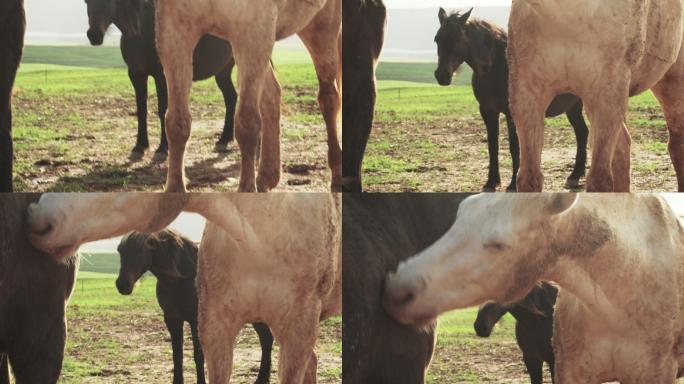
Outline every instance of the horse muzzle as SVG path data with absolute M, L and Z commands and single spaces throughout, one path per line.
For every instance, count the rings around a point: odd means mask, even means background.
M 121 295 L 131 295 L 133 290 L 133 285 L 131 284 L 127 281 L 123 279 L 120 278 L 116 280 L 116 285 L 117 289 Z
M 92 46 L 99 46 L 103 44 L 104 37 L 104 33 L 102 31 L 90 28 L 87 32 L 87 36 Z

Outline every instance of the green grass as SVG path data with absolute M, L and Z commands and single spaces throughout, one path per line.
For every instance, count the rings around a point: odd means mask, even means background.
M 143 162 L 128 162 L 128 156 L 134 144 L 136 122 L 134 92 L 117 47 L 79 47 L 27 46 L 23 62 L 17 77 L 14 100 L 15 176 L 15 189 L 19 191 L 58 191 L 159 190 L 163 184 L 165 168 L 150 162 L 149 158 L 158 144 L 159 128 L 154 80 L 148 79 L 148 126 L 151 148 Z M 282 143 L 283 163 L 307 164 L 314 171 L 309 175 L 283 175 L 282 182 L 288 188 L 290 179 L 309 179 L 307 184 L 291 184 L 294 190 L 328 188 L 329 180 L 324 162 L 326 157 L 324 123 L 318 110 L 317 95 L 318 81 L 308 53 L 302 49 L 280 46 L 275 49 L 273 61 L 282 90 Z M 191 182 L 189 187 L 195 190 L 234 190 L 238 175 L 239 154 L 234 145 L 230 154 L 218 156 L 213 152 L 214 143 L 223 124 L 225 109 L 223 98 L 213 79 L 192 83 L 191 108 L 193 116 L 193 135 L 186 157 L 186 165 Z M 232 75 L 237 85 L 237 70 Z

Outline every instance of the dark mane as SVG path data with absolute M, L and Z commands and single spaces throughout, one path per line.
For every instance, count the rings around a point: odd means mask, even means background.
M 133 232 L 126 236 L 121 240 L 120 247 L 139 249 L 147 251 L 151 253 L 153 258 L 151 269 L 169 276 L 187 279 L 194 278 L 196 274 L 197 256 L 198 247 L 193 241 L 170 229 L 166 229 L 159 232 L 149 234 L 137 232 Z
M 555 286 L 546 282 L 541 282 L 522 300 L 515 304 L 539 315 L 548 316 L 552 315 L 558 292 L 558 288 Z
M 488 38 L 492 41 L 505 48 L 507 47 L 507 32 L 502 28 L 488 21 L 471 16 L 465 26 L 469 36 L 482 36 Z M 463 14 L 459 12 L 454 12 L 449 14 L 445 22 L 446 25 L 457 23 L 459 19 Z

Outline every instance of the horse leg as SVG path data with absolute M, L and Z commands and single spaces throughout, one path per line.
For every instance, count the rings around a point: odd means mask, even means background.
M 544 140 L 544 121 L 546 110 L 552 98 L 552 92 L 542 88 L 534 88 L 533 82 L 521 76 L 511 78 L 509 82 L 510 88 L 510 104 L 511 114 L 515 123 L 519 141 L 520 155 L 520 167 L 517 177 L 517 191 L 522 192 L 542 192 L 544 178 L 542 172 L 541 165 Z
M 566 113 L 568 119 L 574 129 L 577 143 L 577 148 L 574 168 L 573 171 L 566 181 L 566 188 L 571 189 L 576 189 L 580 188 L 580 179 L 586 174 L 587 146 L 589 131 L 583 116 L 583 106 L 582 102 L 578 102 L 575 106 Z
M 9 368 L 9 364 L 7 356 L 5 353 L 0 353 L 0 384 L 10 384 Z
M 489 159 L 489 172 L 487 182 L 483 187 L 483 192 L 496 192 L 496 188 L 501 184 L 499 169 L 498 153 L 499 147 L 499 112 L 488 110 L 480 108 L 480 113 L 485 123 L 487 131 L 487 136 Z
M 368 140 L 372 129 L 376 98 L 376 84 L 375 71 L 379 55 L 383 45 L 387 11 L 382 2 L 369 2 L 363 7 L 359 7 L 357 2 L 343 1 L 344 32 L 342 37 L 343 71 L 342 135 L 343 139 L 342 174 L 343 191 L 348 192 L 362 192 L 362 164 Z
M 199 335 L 202 348 L 207 364 L 208 374 L 210 383 L 223 384 L 229 383 L 232 372 L 234 345 L 243 323 L 232 317 L 226 316 L 227 310 L 221 310 L 219 305 L 215 305 L 205 304 L 204 308 L 200 308 L 199 325 Z
M 147 82 L 148 74 L 144 73 L 136 73 L 129 70 L 128 74 L 131 82 L 135 90 L 136 102 L 136 111 L 138 126 L 138 130 L 136 144 L 129 157 L 130 160 L 137 161 L 143 157 L 146 150 L 149 146 L 147 123 L 147 103 L 148 91 Z
M 269 67 L 262 92 L 260 108 L 262 117 L 262 136 L 259 161 L 259 170 L 256 182 L 258 191 L 263 192 L 267 192 L 276 187 L 280 179 L 280 110 L 281 88 L 276 78 L 273 68 Z M 260 149 L 257 145 L 257 151 Z
M 268 384 L 270 380 L 271 360 L 271 355 L 273 343 L 273 336 L 268 326 L 263 323 L 252 323 L 253 326 L 258 335 L 262 351 L 260 367 L 256 382 L 256 384 Z
M 197 321 L 190 322 L 192 340 L 193 342 L 193 355 L 196 368 L 197 380 L 197 384 L 206 384 L 204 365 L 204 356 L 202 350 L 198 332 Z
M 279 361 L 279 383 L 286 384 L 316 384 L 316 359 L 314 350 L 319 331 L 320 305 L 303 304 L 301 308 L 310 309 L 293 316 L 284 318 L 282 323 L 272 328 L 275 336 L 281 346 L 281 351 Z
M 507 192 L 517 192 L 517 175 L 519 170 L 520 164 L 520 157 L 519 142 L 516 129 L 515 124 L 509 112 L 506 116 L 509 139 L 509 149 L 511 154 L 512 162 L 512 170 L 513 172 L 511 182 L 507 188 Z
M 320 17 L 315 18 L 299 35 L 309 51 L 314 63 L 319 82 L 319 90 L 318 97 L 319 107 L 325 121 L 327 131 L 328 161 L 332 174 L 331 190 L 336 191 L 342 191 L 342 151 L 338 137 L 338 118 L 342 104 L 341 85 L 337 82 L 341 75 L 340 32 L 341 15 L 339 11 L 334 17 L 323 11 Z
M 524 363 L 528 371 L 529 377 L 530 375 L 530 380 L 531 384 L 543 384 L 543 361 L 535 358 L 531 358 L 527 356 L 524 356 Z
M 168 95 L 166 79 L 162 70 L 160 72 L 154 75 L 156 89 L 157 91 L 158 111 L 158 115 L 160 119 L 161 132 L 160 135 L 160 144 L 153 157 L 153 161 L 158 162 L 162 162 L 166 161 L 168 154 L 168 143 L 165 126 L 165 117 L 168 106 Z
M 605 90 L 587 100 L 583 99 L 588 110 L 593 132 L 591 136 L 592 158 L 592 165 L 587 180 L 587 192 L 629 192 L 629 141 L 624 123 L 628 103 L 629 81 L 625 79 L 619 79 L 616 75 L 613 79 L 608 73 L 606 83 L 595 85 L 595 89 Z
M 216 82 L 223 95 L 226 111 L 225 120 L 223 130 L 220 138 L 215 145 L 215 151 L 221 153 L 227 152 L 227 145 L 234 140 L 234 118 L 237 102 L 238 95 L 236 90 L 232 81 L 232 72 L 235 65 L 234 59 L 233 61 L 232 59 L 228 66 L 219 72 L 215 77 Z
M 256 180 L 255 175 L 257 150 L 260 140 L 262 123 L 266 130 L 262 146 L 260 172 L 264 186 L 269 186 L 278 180 L 271 179 L 280 172 L 280 165 L 267 163 L 279 157 L 279 153 L 265 153 L 275 147 L 273 141 L 279 133 L 279 122 L 271 121 L 278 116 L 280 108 L 278 86 L 272 69 L 270 65 L 270 60 L 274 45 L 276 10 L 274 6 L 273 9 L 262 9 L 262 25 L 256 25 L 231 39 L 234 54 L 238 69 L 239 101 L 235 118 L 235 134 L 241 153 L 241 169 L 239 191 L 244 192 L 251 192 L 256 191 Z M 261 96 L 265 87 L 267 91 Z M 269 175 L 261 173 L 268 171 Z
M 177 15 L 172 14 L 166 15 L 158 7 L 157 12 L 157 50 L 166 76 L 168 91 L 168 110 L 166 114 L 166 128 L 169 147 L 169 156 L 166 187 L 166 192 L 186 192 L 185 181 L 184 156 L 186 147 L 191 131 L 191 115 L 189 107 L 189 98 L 193 76 L 193 55 L 194 49 L 200 37 L 191 31 L 180 27 L 189 24 L 176 21 Z
M 173 384 L 183 384 L 183 322 L 181 319 L 173 318 L 165 315 L 164 318 L 165 323 L 171 337 L 172 351 L 174 367 L 173 372 Z
M 666 76 L 663 80 L 654 87 L 653 91 L 660 103 L 664 113 L 670 135 L 668 147 L 671 159 L 677 175 L 678 187 L 678 192 L 684 192 L 684 107 L 684 64 L 679 62 Z

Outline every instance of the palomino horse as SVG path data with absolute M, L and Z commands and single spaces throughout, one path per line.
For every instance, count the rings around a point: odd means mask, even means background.
M 24 0 L 7 0 L 0 3 L 0 192 L 12 192 L 13 151 L 12 130 L 12 90 L 16 74 L 23 53 L 25 25 Z
M 199 0 L 189 3 L 185 0 L 166 0 L 157 2 L 157 49 L 166 74 L 169 92 L 169 107 L 166 119 L 169 148 L 169 165 L 166 190 L 172 192 L 185 191 L 184 168 L 184 153 L 191 130 L 191 118 L 188 101 L 192 82 L 192 52 L 200 38 L 206 34 L 215 35 L 231 42 L 238 70 L 239 101 L 235 121 L 235 134 L 241 153 L 240 191 L 267 191 L 277 186 L 280 176 L 280 103 L 281 91 L 273 69 L 269 64 L 275 42 L 297 33 L 308 49 L 314 62 L 319 81 L 319 105 L 326 123 L 328 138 L 328 159 L 332 174 L 332 190 L 341 189 L 341 169 L 342 155 L 337 133 L 337 121 L 341 104 L 341 27 L 342 23 L 341 0 L 255 0 L 247 2 L 240 0 Z M 261 140 L 261 151 L 258 177 L 255 176 L 258 146 Z
M 592 166 L 587 179 L 587 191 L 625 192 L 630 190 L 630 154 L 631 138 L 625 123 L 629 97 L 652 89 L 661 103 L 670 133 L 669 151 L 677 174 L 679 192 L 684 190 L 684 110 L 681 106 L 684 102 L 684 57 L 681 53 L 684 20 L 682 0 L 645 1 L 641 0 L 620 0 L 530 1 L 514 0 L 512 7 L 509 29 L 510 37 L 508 55 L 510 70 L 510 106 L 520 139 L 521 161 L 517 190 L 525 192 L 541 191 L 543 187 L 541 161 L 544 138 L 544 114 L 551 100 L 558 94 L 571 93 L 581 98 L 591 121 Z
M 343 97 L 343 188 L 345 192 L 362 192 L 362 162 L 372 127 L 376 100 L 376 86 L 375 71 L 384 41 L 386 21 L 386 8 L 381 0 L 344 0 L 343 5 L 344 33 L 343 38 L 343 86 L 344 90 Z
M 132 161 L 141 159 L 149 146 L 147 124 L 148 76 L 153 78 L 157 89 L 158 113 L 161 124 L 160 144 L 152 160 L 160 162 L 167 159 L 168 145 L 165 129 L 165 116 L 167 109 L 167 88 L 164 73 L 155 45 L 155 9 L 153 0 L 134 0 L 122 1 L 102 0 L 86 0 L 89 23 L 87 35 L 92 45 L 102 45 L 105 34 L 110 25 L 114 24 L 122 33 L 120 44 L 122 56 L 128 67 L 128 75 L 135 90 L 138 122 L 138 130 L 136 143 L 129 157 Z M 222 93 L 226 110 L 223 131 L 215 147 L 218 152 L 226 152 L 228 144 L 233 140 L 233 121 L 237 100 L 237 94 L 231 79 L 234 62 L 229 42 L 207 35 L 200 39 L 193 53 L 193 81 L 204 80 L 214 76 L 217 84 Z
M 200 339 L 208 367 L 209 383 L 229 383 L 232 368 L 233 342 L 244 323 L 264 322 L 269 326 L 281 347 L 279 366 L 280 383 L 295 384 L 315 382 L 317 365 L 314 348 L 319 329 L 319 321 L 341 312 L 341 217 L 340 196 L 329 194 L 173 194 L 119 193 L 78 196 L 71 194 L 48 194 L 28 209 L 27 235 L 33 244 L 59 260 L 85 242 L 117 236 L 129 231 L 156 232 L 170 223 L 182 210 L 199 213 L 208 219 L 199 252 L 197 282 Z
M 665 200 L 661 196 L 621 194 L 611 195 L 483 194 L 464 201 L 459 208 L 457 219 L 447 234 L 427 249 L 400 265 L 396 274 L 388 277 L 383 304 L 390 314 L 402 323 L 420 325 L 449 310 L 470 307 L 491 299 L 506 304 L 518 301 L 540 280 L 554 281 L 562 288 L 555 307 L 553 344 L 556 383 L 598 383 L 614 381 L 625 383 L 674 383 L 680 367 L 684 366 L 682 339 L 684 330 L 684 227 Z

